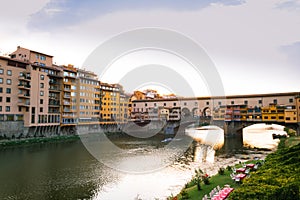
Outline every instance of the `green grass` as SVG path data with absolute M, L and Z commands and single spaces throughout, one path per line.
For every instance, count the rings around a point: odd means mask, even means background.
M 221 187 L 222 187 L 227 184 L 228 184 L 232 187 L 236 188 L 240 186 L 237 184 L 231 179 L 230 174 L 232 171 L 225 170 L 225 174 L 224 175 L 220 175 L 218 174 L 210 178 L 210 184 L 208 185 L 203 185 L 205 184 L 201 183 L 201 189 L 199 192 L 197 189 L 197 185 L 195 185 L 186 189 L 184 189 L 188 192 L 190 199 L 198 200 L 199 199 L 201 200 L 206 193 L 208 195 L 213 189 L 219 185 Z M 182 199 L 180 195 L 178 195 L 179 199 Z
M 268 155 L 266 159 L 267 162 L 256 172 L 251 172 L 251 177 L 243 180 L 243 184 L 237 184 L 231 179 L 230 174 L 232 171 L 225 170 L 225 175 L 220 175 L 218 174 L 210 178 L 210 184 L 205 186 L 202 182 L 200 191 L 197 190 L 197 185 L 192 184 L 191 182 L 187 184 L 188 187 L 183 189 L 188 193 L 189 199 L 194 200 L 202 199 L 205 194 L 209 195 L 210 192 L 217 186 L 222 187 L 227 184 L 236 189 L 232 194 L 236 194 L 230 199 L 252 199 L 256 198 L 256 194 L 253 194 L 254 188 L 257 193 L 259 193 L 259 190 L 263 190 L 261 198 L 267 192 L 275 189 L 279 190 L 283 193 L 287 193 L 297 191 L 297 185 L 299 182 L 299 178 L 292 173 L 299 170 L 299 161 L 300 157 L 298 151 L 300 144 L 300 136 L 296 137 L 282 138 L 277 151 Z M 278 178 L 278 182 L 289 184 L 288 187 L 276 187 L 276 181 Z M 275 186 L 271 184 L 267 186 L 261 183 L 267 180 L 270 184 L 273 180 L 275 182 Z M 258 160 L 252 160 L 245 162 L 246 164 L 251 163 L 255 164 Z M 238 196 L 242 193 L 246 193 L 247 191 L 249 196 Z M 242 167 L 242 164 L 238 164 L 234 166 L 237 168 Z M 281 171 L 285 173 L 285 176 L 283 176 L 277 171 Z M 180 194 L 177 195 L 178 199 L 182 199 Z M 293 178 L 286 176 L 287 173 L 291 173 L 289 176 Z M 298 197 L 296 193 L 296 200 Z M 292 166 L 286 166 L 290 164 Z
M 282 139 L 277 151 L 268 155 L 266 159 L 266 163 L 256 172 L 254 172 L 248 180 L 245 180 L 245 182 L 231 194 L 229 199 L 271 199 L 300 200 L 300 176 L 299 178 L 300 170 L 300 148 L 299 137 L 291 137 L 286 139 Z
M 298 136 L 292 136 L 294 137 L 290 137 L 286 139 L 284 145 L 285 147 L 289 147 L 294 146 L 300 143 L 300 137 Z

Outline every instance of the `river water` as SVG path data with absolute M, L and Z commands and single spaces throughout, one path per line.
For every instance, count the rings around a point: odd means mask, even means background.
M 69 142 L 47 143 L 21 147 L 13 147 L 5 149 L 0 149 L 0 199 L 166 199 L 169 195 L 178 193 L 186 182 L 190 179 L 193 174 L 195 168 L 201 167 L 206 172 L 210 174 L 215 174 L 220 166 L 224 166 L 231 165 L 239 161 L 240 157 L 237 156 L 242 147 L 242 142 L 241 138 L 237 137 L 226 139 L 223 148 L 216 153 L 215 163 L 202 163 L 193 161 L 193 151 L 191 150 L 184 154 L 176 148 L 165 149 L 162 141 L 164 136 L 158 136 L 150 139 L 140 139 L 129 137 L 117 137 L 113 139 L 114 143 L 120 147 L 127 150 L 125 154 L 108 153 L 107 159 L 111 161 L 109 165 L 103 164 L 90 154 L 80 140 Z M 123 170 L 128 166 L 132 167 L 138 165 L 146 169 L 144 173 L 134 173 Z M 165 167 L 158 168 L 156 166 L 152 168 L 152 161 L 156 159 L 166 163 Z

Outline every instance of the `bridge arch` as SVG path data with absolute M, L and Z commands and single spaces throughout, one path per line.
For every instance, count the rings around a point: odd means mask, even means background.
M 186 118 L 191 117 L 191 112 L 187 107 L 183 107 L 185 108 L 182 108 L 181 113 L 182 118 Z
M 200 116 L 200 110 L 196 107 L 192 109 L 192 115 L 193 117 L 197 117 Z
M 211 111 L 210 107 L 206 107 L 203 109 L 202 116 L 205 117 L 209 117 L 213 115 L 211 115 Z

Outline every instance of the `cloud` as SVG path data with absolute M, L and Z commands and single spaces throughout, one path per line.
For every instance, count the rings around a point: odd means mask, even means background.
M 285 1 L 278 3 L 276 7 L 280 9 L 286 9 L 292 11 L 299 11 L 300 9 L 300 0 L 289 0 Z
M 289 45 L 285 45 L 280 47 L 280 49 L 287 57 L 288 62 L 295 66 L 295 67 L 299 68 L 300 64 L 300 41 Z
M 193 39 L 205 48 L 208 54 L 214 61 L 224 82 L 224 86 L 228 94 L 300 91 L 300 80 L 297 76 L 300 72 L 298 58 L 300 35 L 300 13 L 286 8 L 279 8 L 278 5 L 288 1 L 276 0 L 262 1 L 258 0 L 238 1 L 190 1 L 193 3 L 186 3 L 182 1 L 166 1 L 162 1 L 161 6 L 155 1 L 129 1 L 116 3 L 107 1 L 66 1 L 51 1 L 38 9 L 32 10 L 28 8 L 27 17 L 22 15 L 24 19 L 29 19 L 27 29 L 14 23 L 5 29 L 1 30 L 0 42 L 2 51 L 6 51 L 6 46 L 13 45 L 12 51 L 18 45 L 26 47 L 53 55 L 57 64 L 66 64 L 70 63 L 80 67 L 91 51 L 92 51 L 106 39 L 114 35 L 127 30 L 143 27 L 160 27 L 174 30 L 184 34 Z M 30 11 L 35 11 L 29 18 Z M 96 66 L 83 66 L 87 67 L 98 67 Z M 8 33 L 3 35 L 3 31 Z
M 61 0 L 63 1 L 56 0 L 52 0 L 36 13 L 32 14 L 30 20 L 28 24 L 29 27 L 39 30 L 45 30 L 49 31 L 63 27 L 76 24 L 76 23 L 91 19 L 98 16 L 102 16 L 110 13 L 115 12 L 127 10 L 146 10 L 146 11 L 158 9 L 174 10 L 179 11 L 194 10 L 198 10 L 206 7 L 210 5 L 217 4 L 229 6 L 239 5 L 245 2 L 242 0 L 201 0 L 203 1 L 194 0 L 187 2 L 184 0 L 156 0 L 152 1 L 146 0 L 113 1 L 109 0 L 104 0 L 100 1 L 96 0 Z

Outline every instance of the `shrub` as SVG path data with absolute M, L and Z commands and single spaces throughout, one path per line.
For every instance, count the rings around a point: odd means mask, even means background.
M 219 167 L 218 174 L 220 175 L 224 175 L 225 174 L 225 170 L 222 166 L 220 169 Z
M 232 171 L 232 167 L 230 166 L 228 166 L 226 167 L 227 171 Z
M 202 181 L 203 181 L 205 185 L 209 185 L 210 181 L 209 183 L 209 178 L 211 178 L 207 175 L 209 174 L 206 174 L 202 176 Z
M 266 163 L 255 173 L 253 173 L 249 179 L 245 179 L 240 187 L 235 189 L 233 193 L 229 197 L 229 199 L 271 199 L 300 200 L 299 189 L 300 191 L 300 176 L 299 178 L 300 170 L 300 164 L 299 166 L 300 158 L 300 144 L 287 148 L 282 148 L 273 153 L 268 155 L 266 159 Z
M 184 189 L 180 192 L 181 198 L 185 200 L 190 198 L 189 195 L 185 189 Z

